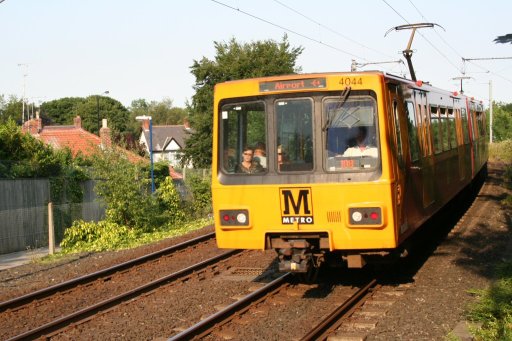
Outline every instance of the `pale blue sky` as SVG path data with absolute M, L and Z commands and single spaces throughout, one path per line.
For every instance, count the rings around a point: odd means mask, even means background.
M 83 97 L 109 91 L 109 96 L 129 106 L 133 99 L 161 100 L 169 97 L 176 106 L 184 106 L 194 93 L 194 79 L 189 69 L 195 59 L 215 57 L 213 41 L 226 42 L 233 38 L 240 42 L 270 39 L 280 41 L 286 32 L 292 45 L 306 48 L 297 61 L 305 73 L 331 71 L 349 71 L 352 58 L 361 63 L 398 60 L 409 39 L 410 31 L 394 31 L 383 37 L 390 28 L 407 23 L 434 22 L 446 29 L 423 29 L 416 34 L 412 47 L 415 51 L 413 58 L 418 78 L 448 90 L 458 90 L 460 84 L 451 78 L 461 76 L 462 58 L 493 57 L 512 57 L 512 45 L 496 44 L 492 41 L 499 35 L 512 33 L 512 28 L 509 24 L 512 11 L 512 2 L 499 0 L 480 1 L 472 0 L 363 0 L 359 1 L 325 0 L 264 0 L 252 1 L 218 0 L 241 11 L 237 11 L 210 0 L 169 1 L 159 0 L 4 0 L 0 5 L 0 30 L 2 34 L 0 54 L 0 94 L 22 96 L 23 78 L 26 85 L 26 96 L 36 102 L 74 96 Z M 466 62 L 466 76 L 473 77 L 463 82 L 465 92 L 488 103 L 490 79 L 493 83 L 493 98 L 499 101 L 512 102 L 512 60 Z M 363 70 L 378 69 L 397 74 L 408 73 L 406 67 L 395 64 L 365 66 Z M 242 11 L 272 23 L 268 23 L 242 13 Z

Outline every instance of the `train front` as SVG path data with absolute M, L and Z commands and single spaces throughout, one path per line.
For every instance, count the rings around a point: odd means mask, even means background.
M 350 267 L 362 267 L 367 256 L 382 253 L 397 246 L 397 235 L 393 220 L 392 184 L 389 153 L 386 141 L 386 123 L 384 119 L 383 89 L 384 85 L 382 74 L 377 73 L 313 75 L 301 78 L 290 76 L 236 81 L 219 84 L 215 89 L 212 195 L 217 242 L 220 248 L 248 249 L 275 249 L 280 259 L 280 270 L 305 272 L 327 261 L 343 262 Z

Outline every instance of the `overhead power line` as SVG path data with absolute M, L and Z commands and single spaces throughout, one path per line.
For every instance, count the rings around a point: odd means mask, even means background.
M 459 71 L 460 71 L 459 67 L 454 63 L 443 53 L 428 39 L 427 39 L 425 35 L 420 32 L 418 32 L 424 40 L 442 56 L 445 60 Z M 385 0 L 381 0 L 389 7 L 400 17 L 408 24 L 410 24 L 410 22 L 392 6 Z
M 325 29 L 361 47 L 372 51 L 390 58 L 394 58 L 382 52 L 367 46 L 331 28 L 313 19 L 308 16 L 285 4 L 278 0 L 273 1 L 293 12 L 306 19 L 311 22 L 312 22 L 320 27 Z
M 367 60 L 363 57 L 361 57 L 349 52 L 318 40 L 306 35 L 290 29 L 257 16 L 247 12 L 231 6 L 219 1 L 215 0 L 211 0 L 211 1 L 220 5 L 241 13 L 258 20 L 279 28 L 293 34 L 297 35 L 310 41 L 312 41 L 337 51 L 357 58 Z

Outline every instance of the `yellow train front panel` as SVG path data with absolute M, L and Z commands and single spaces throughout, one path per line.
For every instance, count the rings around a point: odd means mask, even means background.
M 396 248 L 397 238 L 394 226 L 389 182 L 376 182 L 369 184 L 318 184 L 242 186 L 223 186 L 214 189 L 214 201 L 215 223 L 218 246 L 222 248 L 247 249 L 265 249 L 266 245 L 266 237 L 270 234 L 328 233 L 328 250 L 371 250 Z M 242 223 L 237 222 L 237 215 L 242 212 L 246 214 Z M 373 193 L 369 201 L 368 193 Z

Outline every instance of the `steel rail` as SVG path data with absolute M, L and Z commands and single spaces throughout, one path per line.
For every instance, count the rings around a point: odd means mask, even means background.
M 217 326 L 231 317 L 236 313 L 248 308 L 253 304 L 264 298 L 267 295 L 277 290 L 294 275 L 291 273 L 286 273 L 259 289 L 214 314 L 185 330 L 169 338 L 168 341 L 188 340 L 202 337 L 208 334 Z
M 367 285 L 360 289 L 341 305 L 333 311 L 306 335 L 300 341 L 326 340 L 328 334 L 337 328 L 338 328 L 341 323 L 342 318 L 351 312 L 357 307 L 362 304 L 363 299 L 371 294 L 371 290 L 377 286 L 377 280 L 373 278 Z
M 208 266 L 239 253 L 243 252 L 243 250 L 231 250 L 224 253 L 173 273 L 126 292 L 83 309 L 51 322 L 10 338 L 6 341 L 24 340 L 27 339 L 35 339 L 53 332 L 62 328 L 70 324 L 87 318 L 99 312 L 107 309 L 157 288 L 163 285 L 189 275 Z
M 0 313 L 8 309 L 16 308 L 35 300 L 47 297 L 61 291 L 63 291 L 82 284 L 88 283 L 103 277 L 106 277 L 115 273 L 157 258 L 162 256 L 191 246 L 215 237 L 215 233 L 213 232 L 208 234 L 201 236 L 195 238 L 166 248 L 116 265 L 105 269 L 101 270 L 82 276 L 45 288 L 2 302 L 0 302 Z

